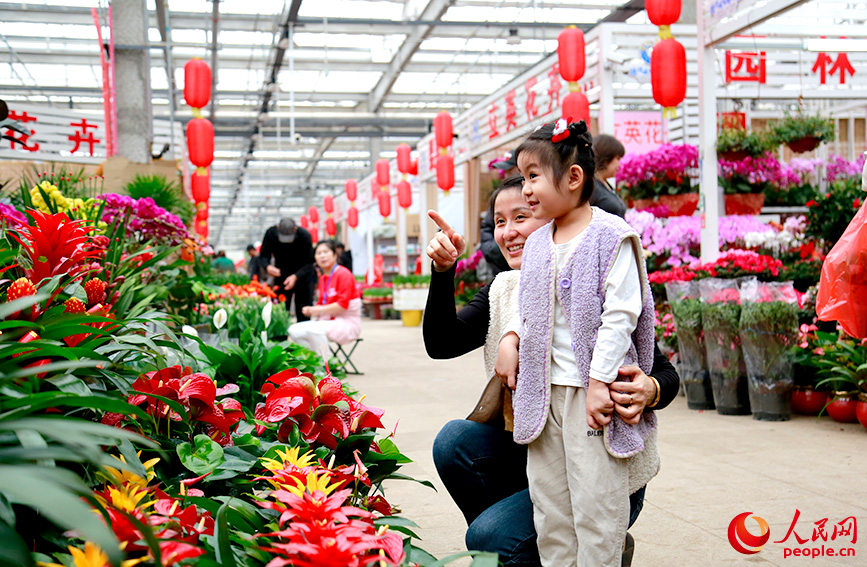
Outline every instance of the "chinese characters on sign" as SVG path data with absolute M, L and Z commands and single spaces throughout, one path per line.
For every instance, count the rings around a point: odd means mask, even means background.
M 645 153 L 657 149 L 663 142 L 662 128 L 663 126 L 661 113 L 653 111 L 614 111 L 614 130 L 613 135 L 623 144 L 627 154 L 634 153 Z
M 88 144 L 90 157 L 94 156 L 94 145 L 99 143 L 101 141 L 95 138 L 93 132 L 88 133 L 86 129 L 91 128 L 95 130 L 98 126 L 94 124 L 88 124 L 86 119 L 82 119 L 80 123 L 70 123 L 71 126 L 77 129 L 74 135 L 67 137 L 76 145 L 69 151 L 74 154 L 79 150 L 82 142 Z
M 36 133 L 35 130 L 30 129 L 30 134 L 21 133 L 7 127 L 5 134 L 14 139 L 10 141 L 10 149 L 16 149 L 16 144 L 20 144 L 21 148 L 31 152 L 39 151 L 39 144 L 35 142 L 28 146 L 28 139 Z M 20 113 L 10 109 L 8 117 L 9 119 L 21 122 L 22 126 L 27 128 L 27 123 L 38 121 L 36 117 L 28 115 L 27 111 Z
M 761 84 L 766 84 L 766 52 L 740 52 L 726 51 L 725 56 L 725 83 L 740 82 L 757 82 Z
M 836 59 L 832 59 L 827 53 L 820 52 L 811 70 L 813 74 L 820 74 L 820 84 L 826 84 L 827 79 L 827 75 L 832 75 L 839 74 L 839 84 L 844 85 L 846 81 L 846 75 L 854 76 L 855 70 L 848 58 L 846 53 L 838 53 Z M 825 67 L 831 65 L 829 69 Z
M 0 147 L 0 158 L 25 159 L 67 159 L 86 162 L 97 163 L 105 159 L 106 151 L 104 140 L 104 123 L 98 117 L 68 109 L 49 108 L 15 103 L 9 110 L 9 119 L 15 121 L 17 129 L 7 126 L 2 132 L 9 143 Z

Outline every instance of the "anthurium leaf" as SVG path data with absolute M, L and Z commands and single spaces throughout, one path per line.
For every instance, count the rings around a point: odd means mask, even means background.
M 497 567 L 499 563 L 497 554 L 491 552 L 469 551 L 449 555 L 432 563 L 427 564 L 426 567 L 442 567 L 460 558 L 469 556 L 474 558 L 469 567 Z
M 399 473 L 393 473 L 387 477 L 388 479 L 399 480 L 407 480 L 415 482 L 436 490 L 435 486 L 429 481 L 423 480 L 419 480 L 403 474 Z
M 229 539 L 228 516 L 231 500 L 222 505 L 219 509 L 215 521 L 215 537 L 217 541 L 217 545 L 215 550 L 217 561 L 225 567 L 236 567 L 236 563 L 234 555 Z
M 3 544 L 0 548 L 0 567 L 32 567 L 34 563 L 27 545 L 21 538 L 13 527 L 4 522 L 0 521 L 0 540 Z
M 18 419 L 0 421 L 0 431 L 15 431 L 29 429 L 40 433 L 43 437 L 55 440 L 61 443 L 74 444 L 85 446 L 103 445 L 108 444 L 115 445 L 126 439 L 137 444 L 154 449 L 158 448 L 156 443 L 136 433 L 121 429 L 77 419 L 47 417 L 40 416 Z
M 390 439 L 386 438 L 379 441 L 378 445 L 383 456 L 394 459 L 399 463 L 404 464 L 413 462 L 411 459 L 402 454 L 394 442 Z
M 177 446 L 176 451 L 183 465 L 189 470 L 198 475 L 209 473 L 217 469 L 225 461 L 223 448 L 209 437 L 203 434 L 199 434 L 194 439 L 194 445 L 184 442 Z
M 95 367 L 100 362 L 95 360 L 79 360 L 75 361 L 66 361 L 54 362 L 44 365 L 21 369 L 16 371 L 10 372 L 3 376 L 3 380 L 9 380 L 45 373 L 50 373 L 57 370 L 66 370 L 89 367 Z
M 416 564 L 422 567 L 428 567 L 438 561 L 435 557 L 426 551 L 414 545 L 408 539 L 404 549 L 405 549 L 407 563 Z
M 0 415 L 3 419 L 23 414 L 28 414 L 49 407 L 69 407 L 84 408 L 126 414 L 134 414 L 145 420 L 151 419 L 144 410 L 130 404 L 126 400 L 96 396 L 88 396 L 66 395 L 64 396 L 56 396 L 36 402 L 24 404 L 32 398 L 26 398 L 7 405 L 7 407 L 13 408 L 20 406 L 16 409 Z
M 113 563 L 118 564 L 123 557 L 114 534 L 79 496 L 90 492 L 88 487 L 73 472 L 58 468 L 48 469 L 36 466 L 0 466 L 0 489 L 10 501 L 33 508 L 50 520 L 63 528 L 77 531 L 87 540 L 96 543 L 106 552 Z

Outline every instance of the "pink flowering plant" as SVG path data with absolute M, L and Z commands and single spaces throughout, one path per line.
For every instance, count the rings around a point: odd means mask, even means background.
M 826 168 L 826 180 L 830 183 L 840 180 L 855 178 L 860 178 L 861 176 L 867 155 L 862 153 L 859 157 L 852 161 L 848 160 L 842 156 L 831 156 Z
M 698 152 L 696 146 L 686 145 L 664 144 L 655 150 L 644 154 L 631 154 L 624 157 L 616 177 L 617 184 L 630 199 L 644 199 L 667 195 L 674 195 L 695 192 L 690 179 L 697 176 Z
M 138 199 L 123 195 L 113 194 L 105 194 L 101 198 L 105 204 L 103 211 L 102 220 L 111 226 L 118 223 L 129 217 L 126 227 L 127 237 L 142 242 L 147 242 L 174 245 L 180 244 L 184 238 L 188 236 L 187 229 L 179 217 L 156 205 L 152 198 L 146 197 Z
M 761 155 L 736 161 L 730 161 L 722 159 L 719 162 L 719 182 L 726 194 L 753 193 L 762 193 L 772 188 L 784 189 L 800 183 L 800 177 L 790 168 L 784 167 L 769 151 Z

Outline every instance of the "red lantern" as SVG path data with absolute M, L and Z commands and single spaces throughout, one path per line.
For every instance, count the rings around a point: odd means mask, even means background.
M 677 22 L 681 14 L 682 4 L 682 0 L 645 0 L 645 6 L 648 17 L 653 24 L 659 26 L 669 26 Z
M 195 229 L 196 233 L 200 235 L 203 239 L 207 239 L 208 233 L 208 224 L 207 220 L 195 220 Z
M 403 143 L 396 146 L 397 160 L 397 166 L 399 173 L 406 174 L 410 173 L 411 165 L 411 147 L 407 144 Z
M 329 236 L 333 238 L 337 233 L 337 226 L 335 220 L 331 217 L 327 217 L 325 225 L 326 232 Z
M 449 113 L 443 110 L 434 117 L 434 129 L 437 147 L 440 148 L 446 148 L 452 145 L 453 137 L 453 128 L 452 119 Z
M 412 189 L 410 184 L 407 180 L 403 180 L 398 183 L 397 188 L 398 200 L 399 206 L 405 209 L 409 208 L 412 203 Z
M 198 203 L 202 202 L 207 203 L 209 200 L 210 193 L 209 174 L 207 173 L 203 174 L 195 173 L 191 177 L 191 190 L 194 202 Z
M 390 165 L 387 159 L 378 159 L 375 165 L 376 175 L 376 180 L 380 187 L 388 186 L 390 182 Z
M 299 222 L 301 227 L 307 229 L 309 229 L 310 225 L 309 219 L 307 215 L 302 214 L 300 217 Z
M 589 128 L 590 124 L 590 116 L 589 101 L 584 93 L 580 92 L 571 92 L 563 99 L 562 106 L 562 117 L 567 118 L 572 117 L 572 122 L 579 122 L 583 120 Z
M 380 214 L 385 218 L 389 217 L 391 210 L 391 199 L 390 194 L 386 191 L 381 191 L 378 195 L 378 201 Z
M 358 193 L 358 189 L 357 182 L 353 179 L 348 179 L 345 184 L 345 189 L 346 197 L 348 201 L 353 202 L 357 199 Z
M 186 63 L 184 67 L 184 97 L 187 104 L 192 107 L 197 109 L 206 106 L 210 100 L 211 94 L 212 74 L 209 66 L 205 61 L 200 58 L 193 58 Z
M 376 177 L 372 177 L 374 178 L 371 178 L 371 192 L 372 200 L 376 201 L 377 197 L 377 196 L 380 191 L 380 187 L 378 186 Z
M 319 221 L 319 213 L 317 207 L 310 207 L 308 211 L 308 216 L 311 223 L 315 226 Z
M 453 188 L 455 183 L 454 160 L 451 155 L 440 155 L 436 164 L 436 177 L 438 187 L 447 192 Z
M 331 195 L 326 195 L 323 200 L 323 208 L 327 214 L 333 214 L 334 210 L 334 197 Z
M 659 104 L 668 109 L 672 109 L 680 104 L 685 99 L 687 87 L 687 75 L 686 54 L 683 45 L 674 39 L 666 39 L 657 43 L 652 52 L 651 59 L 651 78 L 653 98 Z
M 562 30 L 558 36 L 558 61 L 561 78 L 569 82 L 575 82 L 579 80 L 584 76 L 586 64 L 585 57 L 585 40 L 583 31 L 573 27 Z
M 347 222 L 350 227 L 354 229 L 358 226 L 359 216 L 357 208 L 351 205 L 347 212 Z
M 317 243 L 319 239 L 319 231 L 318 226 L 314 224 L 311 229 L 310 231 L 312 243 Z
M 209 211 L 208 206 L 203 203 L 201 203 L 199 208 L 197 209 L 195 217 L 197 221 L 207 221 L 209 215 Z
M 206 168 L 212 163 L 214 156 L 214 129 L 212 124 L 209 120 L 202 118 L 193 118 L 187 125 L 187 138 L 190 161 L 199 168 Z
M 412 175 L 418 175 L 418 159 L 414 160 L 413 160 L 410 167 L 409 172 Z

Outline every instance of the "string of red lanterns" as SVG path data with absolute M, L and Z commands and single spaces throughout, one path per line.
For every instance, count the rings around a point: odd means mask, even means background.
M 412 168 L 411 152 L 411 148 L 408 144 L 402 143 L 396 147 L 398 171 L 401 173 L 401 179 L 397 186 L 398 203 L 401 208 L 408 209 L 412 204 L 412 189 L 407 177 Z
M 337 227 L 336 222 L 332 215 L 334 214 L 335 208 L 334 197 L 331 195 L 326 195 L 323 200 L 323 207 L 327 215 L 325 224 L 326 234 L 333 239 L 337 233 Z
M 358 196 L 358 187 L 357 183 L 354 179 L 350 179 L 345 182 L 345 192 L 347 199 L 350 203 L 350 207 L 347 211 L 347 222 L 352 229 L 356 228 L 358 224 L 358 211 L 354 205 L 354 203 Z
M 687 88 L 686 53 L 683 45 L 673 38 L 670 27 L 679 19 L 682 7 L 681 0 L 646 0 L 645 4 L 648 16 L 651 22 L 659 27 L 659 41 L 654 48 L 651 55 L 651 85 L 654 100 L 663 107 L 663 117 L 676 117 L 676 107 L 682 103 L 685 98 Z
M 386 219 L 391 213 L 391 198 L 389 190 L 390 178 L 390 165 L 387 159 L 378 159 L 375 165 L 375 181 L 379 188 L 375 197 L 378 201 L 380 214 Z
M 451 116 L 448 112 L 444 111 L 437 114 L 434 119 L 434 126 L 435 140 L 440 155 L 437 156 L 435 165 L 437 184 L 446 194 L 454 187 L 455 182 L 454 159 L 450 152 L 450 148 L 453 140 L 453 125 Z
M 191 191 L 196 207 L 194 231 L 206 242 L 209 234 L 208 225 L 210 188 L 209 167 L 213 161 L 215 140 L 213 124 L 202 116 L 201 109 L 208 104 L 211 96 L 211 70 L 207 63 L 199 58 L 193 58 L 184 65 L 184 98 L 187 104 L 192 107 L 194 117 L 187 125 L 186 134 L 189 158 L 192 164 L 196 166 L 196 170 L 191 177 Z
M 558 66 L 561 77 L 568 82 L 570 93 L 562 100 L 562 118 L 571 118 L 573 122 L 585 121 L 589 129 L 590 123 L 590 116 L 589 101 L 582 91 L 578 82 L 584 75 L 586 68 L 585 41 L 584 32 L 573 25 L 561 31 L 558 37 Z

